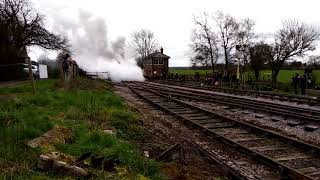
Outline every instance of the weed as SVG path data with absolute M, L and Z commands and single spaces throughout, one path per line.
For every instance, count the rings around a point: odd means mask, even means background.
M 157 163 L 142 156 L 141 152 L 137 151 L 135 147 L 131 145 L 124 141 L 118 139 L 114 136 L 106 134 L 100 131 L 89 132 L 84 134 L 83 131 L 88 131 L 83 127 L 85 129 L 81 129 L 81 132 L 77 131 L 75 132 L 76 140 L 75 144 L 68 145 L 64 144 L 60 144 L 56 145 L 56 148 L 65 153 L 70 154 L 75 156 L 79 156 L 87 152 L 91 152 L 96 155 L 105 157 L 119 163 L 120 166 L 124 165 L 129 167 L 129 171 L 144 175 L 150 177 L 153 179 L 161 179 L 161 175 L 159 173 L 159 167 Z

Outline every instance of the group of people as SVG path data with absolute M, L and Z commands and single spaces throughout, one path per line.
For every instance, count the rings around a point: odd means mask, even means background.
M 298 94 L 298 89 L 302 90 L 301 91 L 301 95 L 305 95 L 306 93 L 306 88 L 311 84 L 311 80 L 310 76 L 306 75 L 306 74 L 301 76 L 297 73 L 296 75 L 292 76 L 292 84 L 295 94 Z M 206 77 L 202 78 L 199 72 L 195 72 L 193 80 L 197 82 L 201 82 L 201 84 L 213 85 L 218 86 L 224 78 L 221 72 L 217 72 L 211 77 Z M 177 80 L 186 80 L 186 76 L 184 75 L 180 75 L 177 73 L 170 73 L 168 77 L 168 79 Z M 230 77 L 230 82 L 237 84 L 238 84 L 239 79 L 238 81 L 236 74 L 234 72 Z
M 302 89 L 301 90 L 301 95 L 305 95 L 306 93 L 306 89 L 311 82 L 311 79 L 308 75 L 308 77 L 305 75 L 300 76 L 298 73 L 294 76 L 292 76 L 292 83 L 294 90 L 295 94 L 298 94 L 298 88 Z
M 173 74 L 175 73 L 169 73 L 168 79 L 175 80 L 185 81 L 186 79 L 186 75 L 180 75 L 177 73 Z
M 211 77 L 205 77 L 203 80 L 204 83 L 209 85 L 213 84 L 214 85 L 219 85 L 223 77 L 221 72 L 217 72 Z M 196 72 L 194 76 L 194 81 L 199 82 L 201 81 L 201 77 L 199 73 L 200 72 Z
M 69 54 L 65 54 L 62 59 L 62 67 L 64 78 L 65 83 L 69 82 L 71 78 L 72 79 L 76 78 L 76 77 L 78 73 L 78 67 L 77 63 L 73 60 L 72 60 L 70 55 Z

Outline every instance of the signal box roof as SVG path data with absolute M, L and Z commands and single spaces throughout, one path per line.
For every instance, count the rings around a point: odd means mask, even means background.
M 154 57 L 157 58 L 169 59 L 171 57 L 169 56 L 168 56 L 160 52 L 156 52 L 152 53 L 145 57 L 145 59 L 152 58 Z

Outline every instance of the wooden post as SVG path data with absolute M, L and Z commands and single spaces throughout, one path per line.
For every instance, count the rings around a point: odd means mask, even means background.
M 75 65 L 73 60 L 72 65 L 72 75 L 74 81 L 75 79 Z
M 78 79 L 79 75 L 79 68 L 77 64 L 76 65 L 76 79 Z
M 31 81 L 33 94 L 37 93 L 36 92 L 35 83 L 33 74 L 32 70 L 32 66 L 31 61 L 29 57 L 27 57 L 28 64 L 29 70 L 29 76 Z
M 75 62 L 74 67 L 74 76 L 75 80 L 79 79 L 77 77 L 77 64 Z
M 63 65 L 61 61 L 60 70 L 61 74 L 60 72 L 62 81 L 64 84 L 64 76 Z
M 63 61 L 61 61 L 60 67 L 61 81 L 62 79 L 63 88 L 66 89 L 65 81 L 65 77 L 63 67 Z

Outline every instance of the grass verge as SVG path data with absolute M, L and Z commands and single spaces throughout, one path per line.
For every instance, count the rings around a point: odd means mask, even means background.
M 5 179 L 12 178 L 16 179 L 37 178 L 66 178 L 51 172 L 44 172 L 37 169 L 36 164 L 39 155 L 48 150 L 45 148 L 32 149 L 26 145 L 28 141 L 41 135 L 57 125 L 72 129 L 73 134 L 72 141 L 68 143 L 54 144 L 51 148 L 72 156 L 77 157 L 87 152 L 91 152 L 97 155 L 106 157 L 117 162 L 118 173 L 110 173 L 98 170 L 91 170 L 94 179 L 99 178 L 103 179 L 107 178 L 142 179 L 145 177 L 153 179 L 163 179 L 160 171 L 159 164 L 153 160 L 144 157 L 141 151 L 135 146 L 133 142 L 144 137 L 144 130 L 140 125 L 137 114 L 131 111 L 123 101 L 110 90 L 105 82 L 82 79 L 76 86 L 67 91 L 62 90 L 56 80 L 37 81 L 37 93 L 34 97 L 31 93 L 31 88 L 30 84 L 23 84 L 10 88 L 0 88 L 0 97 L 8 97 L 6 98 L 1 98 L 0 111 L 0 179 Z M 106 129 L 111 129 L 115 131 L 117 135 L 111 135 L 102 131 Z

